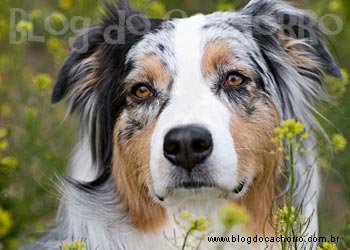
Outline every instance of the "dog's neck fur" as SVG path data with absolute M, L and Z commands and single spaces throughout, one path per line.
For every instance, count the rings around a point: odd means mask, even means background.
M 195 216 L 206 216 L 211 222 L 211 228 L 212 236 L 222 236 L 223 228 L 221 228 L 218 216 L 218 209 L 222 207 L 226 202 L 222 200 L 208 200 L 198 201 L 202 204 L 181 205 L 166 209 L 167 214 L 166 221 L 154 232 L 144 232 L 136 228 L 131 221 L 128 212 L 125 208 L 122 200 L 117 195 L 114 179 L 111 176 L 103 185 L 93 190 L 87 190 L 81 189 L 71 183 L 63 183 L 62 197 L 60 211 L 58 217 L 58 238 L 60 242 L 73 239 L 86 239 L 89 249 L 101 249 L 105 250 L 112 249 L 175 249 L 173 243 L 174 231 L 179 245 L 183 240 L 183 233 L 176 224 L 175 221 L 183 210 L 187 210 Z M 246 206 L 251 216 L 251 222 L 248 228 L 252 235 L 261 234 L 265 222 L 265 218 L 270 214 L 271 202 L 271 194 L 265 179 L 261 180 L 254 189 L 260 190 L 259 194 L 253 190 L 238 202 Z M 93 171 L 91 158 L 87 152 L 88 145 L 84 141 L 78 146 L 71 163 L 71 176 L 80 181 L 91 181 L 95 174 Z M 204 239 L 200 249 L 210 249 L 215 248 L 215 244 L 211 243 Z M 238 227 L 231 233 L 243 236 L 246 230 Z M 238 249 L 245 249 L 243 245 L 236 245 Z M 255 207 L 260 207 L 258 214 L 253 211 L 258 211 Z M 248 244 L 246 249 L 250 249 Z
M 180 231 L 179 225 L 176 225 L 175 219 L 179 219 L 180 212 L 186 209 L 195 217 L 203 215 L 207 216 L 211 222 L 213 232 L 211 236 L 222 236 L 223 229 L 220 226 L 217 214 L 217 209 L 225 204 L 220 200 L 203 201 L 201 205 L 197 204 L 192 207 L 186 206 L 175 207 L 167 210 L 168 215 L 166 223 L 156 232 L 145 233 L 132 226 L 130 222 L 128 213 L 117 209 L 123 203 L 117 198 L 115 198 L 115 191 L 113 187 L 113 181 L 111 178 L 99 189 L 89 193 L 79 189 L 68 183 L 64 184 L 63 196 L 59 215 L 58 228 L 58 238 L 60 242 L 65 241 L 71 241 L 71 239 L 85 239 L 87 243 L 88 249 L 99 249 L 103 250 L 118 249 L 179 249 L 183 241 L 183 231 Z M 208 242 L 206 237 L 201 244 L 201 249 L 214 249 L 216 244 Z M 245 236 L 243 228 L 235 228 L 232 234 L 236 234 L 241 236 Z M 178 248 L 174 247 L 174 236 L 177 240 Z M 245 249 L 244 246 L 236 246 L 240 249 Z M 202 208 L 200 212 L 197 208 Z M 247 249 L 250 249 L 247 244 Z
M 114 178 L 110 177 L 103 185 L 93 190 L 87 190 L 81 189 L 70 183 L 63 183 L 62 198 L 60 210 L 58 217 L 58 237 L 59 243 L 66 240 L 77 239 L 86 239 L 89 249 L 134 249 L 176 249 L 173 244 L 174 232 L 179 238 L 176 242 L 182 242 L 182 232 L 178 231 L 179 227 L 174 220 L 178 218 L 181 211 L 188 210 L 196 216 L 207 216 L 212 221 L 212 236 L 222 236 L 218 218 L 218 210 L 226 202 L 212 200 L 202 201 L 202 204 L 182 205 L 167 209 L 167 218 L 163 225 L 155 232 L 144 232 L 138 229 L 131 223 L 129 214 L 122 201 L 117 195 Z M 272 235 L 273 231 L 266 219 L 271 216 L 272 196 L 274 184 L 274 179 L 259 179 L 256 184 L 238 203 L 246 207 L 251 217 L 251 222 L 247 228 L 251 235 Z M 97 175 L 93 170 L 91 157 L 88 151 L 88 144 L 83 139 L 72 158 L 70 176 L 80 181 L 91 181 Z M 305 209 L 305 214 L 314 213 L 309 230 L 310 234 L 317 232 L 317 216 L 314 202 L 310 203 Z M 201 250 L 216 247 L 205 239 L 201 244 Z M 234 228 L 233 233 L 243 236 L 246 231 L 241 228 Z M 245 249 L 241 244 L 237 249 Z M 198 208 L 203 208 L 199 212 Z M 250 249 L 248 244 L 246 249 Z
M 58 232 L 60 240 L 82 239 L 86 239 L 88 246 L 92 249 L 137 249 L 176 249 L 173 244 L 174 232 L 178 238 L 177 241 L 179 245 L 183 240 L 183 232 L 179 231 L 179 227 L 175 222 L 183 210 L 187 210 L 195 216 L 206 216 L 211 222 L 212 236 L 222 236 L 223 228 L 220 228 L 220 223 L 218 217 L 218 209 L 222 207 L 226 202 L 222 200 L 207 200 L 198 202 L 202 204 L 182 205 L 166 209 L 167 214 L 166 221 L 154 232 L 144 232 L 136 228 L 131 221 L 127 210 L 126 210 L 122 200 L 117 195 L 114 179 L 111 176 L 102 186 L 92 190 L 85 190 L 77 188 L 74 184 L 63 182 L 62 198 L 60 211 L 58 217 Z M 251 214 L 252 223 L 247 227 L 254 235 L 259 233 L 266 217 L 270 212 L 271 199 L 266 198 L 270 196 L 268 188 L 257 187 L 258 190 L 266 190 L 266 192 L 259 192 L 259 196 L 254 196 L 253 192 L 248 192 L 246 198 L 239 200 L 243 205 L 247 205 L 248 210 Z M 82 140 L 82 143 L 78 145 L 77 149 L 72 159 L 70 175 L 75 179 L 82 181 L 91 181 L 95 175 L 92 164 L 91 157 L 88 153 L 88 144 Z M 206 239 L 201 243 L 202 249 L 210 249 L 216 246 L 214 243 L 209 243 Z M 233 233 L 243 236 L 246 232 L 241 228 L 235 228 Z M 253 214 L 257 207 L 267 207 L 259 211 L 259 214 Z M 262 204 L 261 202 L 269 202 L 270 204 Z M 260 185 L 265 185 L 262 181 Z
M 179 213 L 185 209 L 198 216 L 207 216 L 212 222 L 212 236 L 220 236 L 220 226 L 217 217 L 218 208 L 226 203 L 222 201 L 202 201 L 202 204 L 182 205 L 167 210 L 167 221 L 155 232 L 146 233 L 135 228 L 130 221 L 127 210 L 123 209 L 122 200 L 116 196 L 115 181 L 111 176 L 107 182 L 95 190 L 89 191 L 83 190 L 70 183 L 63 183 L 63 194 L 60 211 L 58 218 L 58 226 L 57 231 L 60 242 L 73 239 L 86 239 L 89 249 L 134 249 L 175 249 L 173 243 L 170 239 L 174 237 L 174 231 L 179 238 L 177 242 L 181 242 L 182 232 L 178 231 L 179 226 L 175 223 L 174 219 L 179 218 Z M 244 197 L 237 202 L 245 206 L 252 218 L 247 228 L 251 235 L 274 234 L 266 219 L 271 216 L 272 194 L 275 183 L 274 178 L 266 179 L 259 178 Z M 80 181 L 92 181 L 96 174 L 93 170 L 92 162 L 86 141 L 82 141 L 78 146 L 71 163 L 71 176 Z M 304 210 L 305 217 L 312 215 L 311 223 L 308 231 L 310 235 L 317 232 L 317 217 L 316 208 L 317 194 L 312 199 Z M 317 173 L 314 173 L 311 183 L 311 190 L 317 190 Z M 203 240 L 201 249 L 214 248 L 213 244 Z M 246 231 L 241 228 L 236 228 L 233 233 L 243 236 Z M 245 249 L 241 244 L 237 249 Z M 248 244 L 246 249 L 250 249 Z

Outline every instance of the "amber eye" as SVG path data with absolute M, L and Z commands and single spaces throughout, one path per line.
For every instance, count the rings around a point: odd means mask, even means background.
M 227 76 L 226 80 L 226 84 L 229 86 L 238 86 L 242 85 L 245 81 L 245 78 L 241 75 L 237 73 L 231 73 Z
M 145 84 L 137 84 L 132 90 L 132 94 L 136 97 L 140 99 L 144 99 L 152 95 L 152 92 L 150 87 Z

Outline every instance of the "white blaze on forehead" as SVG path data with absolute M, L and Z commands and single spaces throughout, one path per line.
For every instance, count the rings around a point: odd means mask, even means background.
M 159 195 L 165 195 L 167 186 L 171 180 L 172 176 L 168 173 L 175 168 L 164 158 L 163 151 L 163 143 L 166 133 L 173 128 L 183 125 L 196 124 L 204 126 L 211 132 L 214 145 L 212 154 L 206 161 L 211 178 L 221 187 L 232 191 L 239 181 L 236 177 L 237 156 L 234 148 L 234 144 L 229 126 L 230 122 L 230 113 L 228 109 L 211 90 L 212 83 L 204 79 L 201 68 L 204 47 L 206 40 L 203 36 L 202 28 L 205 24 L 205 16 L 201 15 L 197 15 L 186 19 L 175 20 L 174 45 L 174 55 L 176 63 L 176 73 L 172 87 L 169 104 L 161 114 L 159 118 L 152 138 L 151 153 L 151 171 L 154 182 L 155 191 Z
M 202 45 L 201 42 L 202 38 L 201 33 L 201 28 L 205 22 L 205 17 L 202 15 L 197 15 L 188 19 L 180 19 L 176 21 L 175 42 L 175 56 L 178 65 L 180 77 L 196 77 L 201 78 L 200 76 L 201 50 Z M 182 80 L 181 78 L 177 80 Z

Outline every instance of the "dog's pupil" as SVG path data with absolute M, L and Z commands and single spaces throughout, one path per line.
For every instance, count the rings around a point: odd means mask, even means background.
M 144 97 L 148 95 L 149 91 L 147 87 L 143 86 L 141 86 L 137 91 L 137 95 L 140 97 Z
M 240 84 L 241 80 L 241 77 L 240 77 L 236 75 L 233 75 L 229 76 L 229 83 L 233 85 L 234 84 Z

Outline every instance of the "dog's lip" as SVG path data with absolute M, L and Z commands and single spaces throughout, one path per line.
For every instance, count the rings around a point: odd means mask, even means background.
M 246 186 L 247 180 L 245 177 L 233 190 L 233 193 L 237 195 L 242 192 L 245 186 Z
M 211 183 L 203 182 L 182 182 L 166 189 L 169 191 L 173 190 L 172 191 L 180 189 L 188 190 L 189 191 L 193 190 L 194 191 L 200 191 L 201 189 L 212 188 L 219 188 L 219 187 Z M 158 201 L 162 202 L 165 200 L 165 196 L 160 195 L 155 192 L 154 194 Z
M 202 190 L 210 189 L 214 188 L 218 189 L 227 194 L 228 194 L 229 191 L 212 183 L 204 182 L 182 182 L 170 188 L 168 188 L 168 191 L 172 190 L 183 189 L 190 191 L 194 191 L 199 192 Z M 248 182 L 248 178 L 243 178 L 241 182 L 232 190 L 230 191 L 235 195 L 240 195 L 246 188 Z M 156 193 L 155 194 L 155 195 L 158 200 L 158 201 L 162 202 L 165 200 L 165 196 L 162 196 Z
M 183 188 L 190 189 L 205 188 L 209 188 L 214 187 L 216 186 L 210 183 L 204 182 L 183 182 L 179 184 L 174 187 L 175 188 Z
M 155 194 L 156 198 L 160 201 L 163 202 L 165 198 L 157 194 Z

